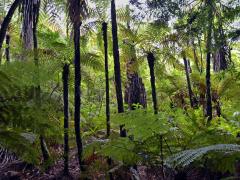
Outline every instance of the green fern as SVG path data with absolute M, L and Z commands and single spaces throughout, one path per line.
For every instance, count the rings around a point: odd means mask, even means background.
M 217 145 L 213 145 L 195 149 L 186 150 L 169 157 L 170 158 L 166 159 L 166 165 L 170 166 L 171 167 L 175 167 L 179 166 L 183 167 L 187 166 L 204 155 L 205 155 L 211 152 L 221 152 L 227 154 L 239 153 L 240 151 L 240 145 L 232 144 L 215 144 Z

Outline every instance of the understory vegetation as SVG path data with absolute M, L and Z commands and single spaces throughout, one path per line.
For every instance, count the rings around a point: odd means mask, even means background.
M 0 179 L 153 179 L 240 179 L 240 173 L 240 20 L 240 4 L 238 0 L 132 0 L 125 2 L 117 0 L 67 0 L 0 0 L 0 175 Z

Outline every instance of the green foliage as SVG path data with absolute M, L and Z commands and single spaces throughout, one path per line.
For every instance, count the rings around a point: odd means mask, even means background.
M 223 169 L 223 167 L 232 167 L 231 172 L 232 172 L 234 167 L 232 166 L 235 164 L 236 160 L 237 156 L 239 158 L 240 156 L 240 146 L 235 144 L 215 144 L 217 145 L 213 145 L 195 149 L 186 150 L 171 156 L 166 159 L 166 165 L 170 166 L 171 167 L 175 167 L 179 166 L 183 167 L 187 166 L 198 159 L 205 155 L 209 154 L 212 152 L 221 152 L 221 153 L 217 155 L 222 157 L 219 159 L 225 159 L 220 162 L 221 161 L 218 161 L 218 165 L 219 165 L 222 171 L 222 172 L 226 172 L 229 169 Z M 235 155 L 233 159 L 229 159 L 229 156 L 233 155 L 234 153 Z M 229 164 L 224 164 L 224 163 L 228 163 Z M 227 159 L 226 157 L 227 155 Z M 230 160 L 230 164 L 229 162 Z

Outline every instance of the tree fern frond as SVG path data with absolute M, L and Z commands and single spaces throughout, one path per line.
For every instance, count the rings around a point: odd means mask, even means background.
M 240 145 L 234 144 L 215 144 L 217 145 L 213 145 L 196 149 L 192 149 L 184 151 L 181 152 L 169 157 L 166 161 L 166 165 L 173 167 L 181 166 L 183 167 L 187 166 L 197 159 L 206 154 L 211 152 L 215 152 L 232 153 L 239 153 L 240 151 Z

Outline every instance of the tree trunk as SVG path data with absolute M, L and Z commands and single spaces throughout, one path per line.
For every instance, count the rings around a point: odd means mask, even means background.
M 116 9 L 115 4 L 115 0 L 111 0 L 111 11 L 112 27 L 112 31 L 113 49 L 114 65 L 115 81 L 116 95 L 117 99 L 118 109 L 118 113 L 123 113 L 124 111 L 123 100 L 122 93 L 121 76 L 119 52 L 118 40 L 118 36 L 117 32 L 118 32 L 117 28 Z M 125 137 L 126 135 L 126 131 L 124 127 L 124 125 L 120 125 L 120 135 L 121 137 Z
M 7 30 L 8 27 L 13 15 L 15 11 L 22 1 L 23 0 L 15 0 L 11 6 L 8 12 L 1 25 L 0 34 L 0 51 L 2 47 L 2 46 Z
M 138 69 L 136 53 L 134 45 L 130 45 L 132 44 L 128 45 L 130 46 L 132 54 L 126 65 L 127 75 L 127 82 L 125 88 L 125 92 L 124 99 L 126 104 L 128 104 L 129 109 L 132 110 L 136 109 L 136 105 L 138 104 L 145 108 L 147 107 L 146 97 L 146 93 L 144 85 L 141 77 L 139 77 L 137 69 Z
M 34 0 L 23 0 L 23 18 L 22 31 L 21 33 L 23 41 L 23 46 L 24 50 L 31 50 L 33 47 L 33 30 L 32 32 L 34 14 L 33 10 L 33 6 Z
M 6 46 L 7 46 L 5 50 L 6 60 L 8 62 L 10 62 L 10 36 L 8 33 L 6 36 Z
M 150 71 L 151 85 L 152 92 L 152 96 L 153 104 L 154 114 L 158 114 L 157 98 L 156 93 L 155 77 L 154 68 L 155 61 L 155 57 L 154 57 L 153 53 L 149 52 L 147 55 L 147 58 Z
M 80 127 L 80 117 L 81 99 L 81 72 L 80 53 L 80 28 L 81 24 L 77 23 L 74 23 L 74 39 L 75 57 L 75 62 L 74 60 L 75 66 L 75 100 L 74 104 L 75 106 L 74 119 L 75 125 L 74 123 L 75 129 L 76 141 L 78 152 L 78 159 L 80 167 L 83 171 L 84 168 L 83 167 L 82 156 L 83 148 L 81 136 Z
M 206 99 L 207 103 L 206 108 L 206 115 L 208 119 L 208 121 L 209 123 L 212 119 L 212 106 L 211 89 L 211 71 L 210 73 L 211 67 L 211 47 L 212 29 L 212 25 L 213 21 L 212 16 L 213 16 L 211 4 L 211 0 L 209 0 L 207 1 L 209 10 L 208 18 L 209 22 L 208 26 L 207 39 L 206 50 L 207 50 L 206 67 Z
M 188 63 L 185 55 L 183 55 L 183 59 L 185 68 L 185 72 L 187 81 L 187 84 L 189 96 L 191 107 L 193 108 L 195 105 L 193 98 L 193 93 L 192 91 L 190 78 L 189 73 Z
M 193 49 L 194 59 L 197 69 L 200 73 L 202 73 L 200 68 L 199 65 L 199 61 L 196 50 L 196 46 L 194 42 L 194 39 L 192 39 L 192 43 Z
M 69 174 L 69 163 L 68 165 L 69 157 L 69 146 L 68 139 L 69 117 L 69 113 L 68 94 L 69 76 L 69 65 L 67 64 L 65 64 L 63 68 L 63 73 L 62 77 L 63 81 L 63 93 L 64 111 L 64 175 L 68 176 Z
M 230 62 L 230 57 L 229 59 L 230 53 L 229 48 L 227 44 L 226 39 L 221 22 L 219 22 L 219 26 L 217 32 L 215 32 L 215 41 L 217 42 L 218 50 L 214 53 L 213 58 L 213 70 L 216 72 L 218 72 L 222 70 L 226 70 L 228 67 L 228 62 Z
M 107 23 L 105 22 L 103 22 L 102 25 L 103 36 L 104 46 L 105 63 L 105 75 L 106 91 L 106 120 L 107 134 L 108 138 L 110 134 L 110 107 L 109 102 L 110 104 L 109 93 L 109 78 L 108 61 L 108 45 L 107 28 Z
M 120 113 L 124 112 L 123 100 L 122 93 L 121 76 L 120 64 L 119 55 L 118 37 L 117 30 L 116 10 L 115 7 L 115 0 L 112 0 L 111 3 L 111 11 L 112 25 L 112 29 L 113 47 L 114 64 L 115 80 L 116 92 L 118 107 L 118 112 Z
M 37 31 L 37 27 L 39 15 L 40 5 L 40 0 L 34 0 L 33 3 L 33 11 L 32 9 L 33 15 L 33 23 L 32 32 L 33 38 L 32 36 L 34 47 L 34 59 L 35 65 L 39 68 L 38 50 L 38 46 Z M 43 135 L 40 135 L 40 141 L 44 162 L 46 162 L 48 161 L 50 156 Z M 35 89 L 36 103 L 39 108 L 41 108 L 41 88 L 39 82 L 39 70 L 38 68 L 37 80 L 36 80 L 38 85 L 37 86 Z

